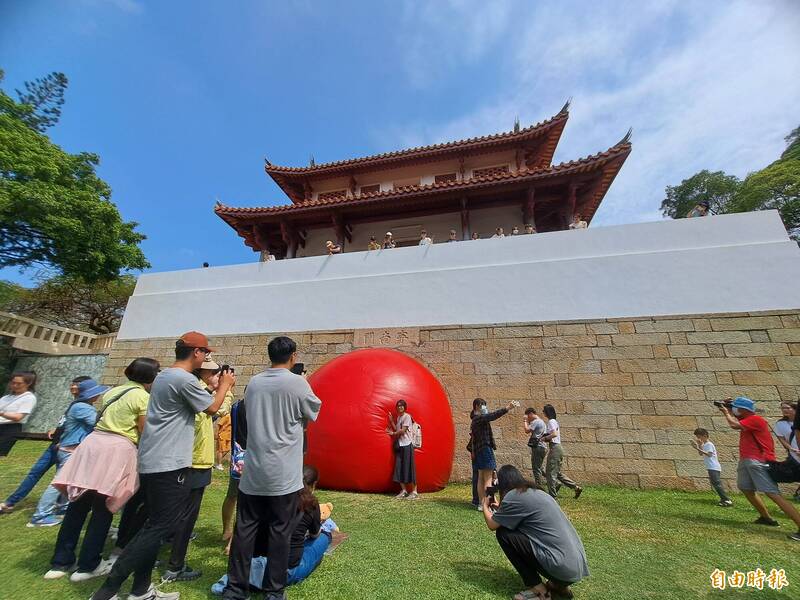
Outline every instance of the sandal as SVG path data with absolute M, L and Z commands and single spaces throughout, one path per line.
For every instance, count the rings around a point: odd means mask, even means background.
M 551 580 L 552 581 L 547 581 L 546 586 L 548 590 L 553 598 L 561 598 L 571 600 L 574 596 L 573 592 L 568 585 L 562 586 L 555 583 Z
M 528 589 L 529 590 L 524 590 L 518 593 L 514 596 L 513 600 L 550 600 L 550 596 L 547 592 L 543 595 L 535 591 Z

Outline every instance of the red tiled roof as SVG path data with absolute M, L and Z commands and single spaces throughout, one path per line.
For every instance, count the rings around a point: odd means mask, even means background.
M 443 154 L 448 154 L 455 150 L 461 150 L 484 146 L 492 146 L 511 141 L 522 140 L 534 134 L 540 135 L 546 131 L 560 125 L 562 130 L 568 118 L 568 112 L 569 102 L 557 114 L 549 119 L 517 131 L 512 131 L 448 142 L 388 152 L 364 157 L 360 157 L 310 166 L 302 167 L 290 167 L 275 165 L 268 163 L 265 167 L 265 171 L 271 175 L 316 175 L 326 172 L 378 163 L 393 162 L 411 157 L 415 158 Z
M 621 142 L 605 151 L 587 157 L 553 166 L 538 169 L 494 174 L 487 177 L 475 178 L 464 181 L 447 181 L 425 185 L 409 186 L 389 191 L 381 191 L 353 197 L 342 196 L 320 200 L 312 200 L 295 204 L 266 207 L 231 207 L 218 203 L 214 210 L 222 218 L 231 224 L 231 220 L 265 215 L 302 213 L 339 205 L 353 206 L 419 194 L 438 193 L 450 190 L 463 190 L 474 189 L 507 182 L 543 180 L 557 176 L 582 173 L 596 170 L 601 167 L 614 164 L 616 168 L 606 169 L 592 200 L 592 214 L 632 148 L 627 136 Z M 230 220 L 225 217 L 234 218 Z

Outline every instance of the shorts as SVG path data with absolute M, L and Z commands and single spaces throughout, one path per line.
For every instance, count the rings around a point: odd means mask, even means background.
M 740 491 L 755 491 L 765 493 L 771 493 L 780 494 L 779 487 L 771 477 L 769 473 L 769 467 L 767 463 L 752 459 L 740 459 L 737 469 L 737 486 Z
M 476 454 L 475 461 L 475 467 L 479 470 L 496 470 L 496 463 L 493 449 L 487 446 L 483 448 Z
M 237 498 L 238 496 L 239 484 L 240 480 L 239 478 L 229 477 L 229 482 L 226 495 L 226 498 Z

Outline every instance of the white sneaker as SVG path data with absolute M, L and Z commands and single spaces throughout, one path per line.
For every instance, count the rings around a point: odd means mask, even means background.
M 180 592 L 174 592 L 168 593 L 157 590 L 152 584 L 148 591 L 141 595 L 128 594 L 128 600 L 179 600 L 180 596 Z
M 46 580 L 53 580 L 62 578 L 70 573 L 69 571 L 63 570 L 52 569 L 45 573 L 44 578 Z
M 396 499 L 405 499 L 409 494 L 404 490 L 403 490 L 394 497 Z
M 110 572 L 113 565 L 113 561 L 101 560 L 98 566 L 92 572 L 87 572 L 75 571 L 70 577 L 70 582 L 80 582 L 89 580 L 98 577 L 106 575 Z

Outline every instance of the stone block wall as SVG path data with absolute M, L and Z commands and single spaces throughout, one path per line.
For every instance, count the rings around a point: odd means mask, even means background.
M 94 355 L 83 354 L 77 355 L 42 356 L 26 355 L 16 359 L 15 370 L 31 370 L 37 374 L 36 390 L 37 404 L 24 429 L 27 433 L 43 433 L 55 427 L 69 404 L 73 399 L 69 392 L 70 382 L 77 376 L 89 376 L 99 380 L 106 365 L 107 355 L 103 354 Z
M 457 438 L 452 480 L 468 480 L 471 470 L 466 450 L 471 402 L 476 396 L 484 397 L 493 409 L 517 399 L 523 407 L 494 423 L 498 462 L 531 468 L 522 423 L 524 407 L 552 404 L 558 412 L 566 458 L 564 471 L 578 481 L 608 483 L 637 487 L 667 487 L 689 489 L 709 487 L 701 458 L 688 444 L 696 427 L 708 428 L 719 452 L 725 478 L 729 483 L 734 479 L 739 435 L 730 429 L 710 402 L 741 394 L 754 398 L 770 422 L 778 418 L 780 400 L 796 402 L 800 391 L 800 309 L 759 313 L 692 315 L 678 317 L 434 327 L 217 336 L 212 341 L 218 349 L 215 360 L 237 366 L 239 395 L 248 379 L 267 365 L 266 344 L 276 334 L 291 335 L 299 344 L 300 360 L 312 371 L 339 355 L 363 347 L 392 347 L 414 356 L 439 377 L 450 398 Z M 173 358 L 174 339 L 117 340 L 103 376 L 106 383 L 122 382 L 124 365 L 137 356 L 152 356 L 168 366 Z

